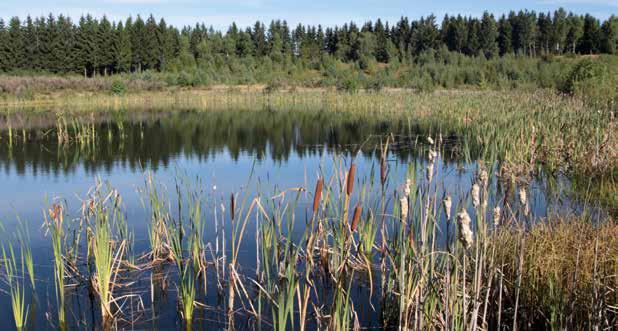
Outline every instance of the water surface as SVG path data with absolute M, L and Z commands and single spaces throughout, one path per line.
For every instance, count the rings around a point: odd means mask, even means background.
M 214 212 L 228 203 L 230 194 L 240 192 L 251 197 L 261 195 L 266 199 L 290 188 L 303 188 L 295 213 L 294 237 L 302 235 L 310 206 L 312 190 L 319 175 L 329 178 L 346 169 L 352 161 L 356 164 L 359 186 L 367 189 L 365 204 L 377 203 L 380 195 L 379 178 L 380 145 L 390 134 L 392 138 L 388 156 L 389 180 L 388 195 L 401 189 L 406 177 L 414 176 L 419 185 L 424 182 L 428 143 L 426 137 L 431 134 L 437 140 L 437 129 L 416 127 L 412 121 L 387 121 L 318 112 L 297 113 L 257 110 L 253 112 L 194 112 L 127 115 L 117 114 L 87 118 L 81 123 L 69 121 L 64 125 L 69 132 L 69 142 L 59 142 L 57 118 L 51 117 L 22 120 L 22 128 L 16 126 L 16 119 L 3 118 L 0 145 L 0 217 L 3 222 L 5 242 L 14 241 L 12 234 L 21 222 L 30 234 L 37 275 L 43 285 L 37 286 L 37 299 L 31 299 L 31 327 L 52 328 L 46 317 L 56 315 L 53 281 L 51 244 L 42 226 L 44 212 L 52 202 L 62 199 L 67 204 L 69 216 L 78 218 L 82 200 L 97 180 L 108 183 L 121 193 L 125 213 L 135 237 L 134 254 L 147 251 L 149 214 L 138 191 L 143 188 L 147 176 L 151 175 L 163 187 L 172 202 L 176 199 L 175 186 L 181 178 L 203 192 L 207 218 L 205 241 L 215 242 Z M 470 203 L 466 199 L 478 167 L 476 163 L 463 160 L 459 140 L 445 132 L 441 137 L 443 148 L 437 160 L 434 184 L 429 188 L 439 196 L 450 194 L 456 203 Z M 531 220 L 541 219 L 552 213 L 579 213 L 584 206 L 568 196 L 568 180 L 539 176 L 528 185 Z M 150 278 L 136 283 L 147 311 L 136 322 L 138 327 L 176 328 L 179 324 L 175 287 L 170 285 L 169 292 L 156 294 L 158 306 L 153 308 L 150 302 Z M 86 291 L 70 294 L 70 325 L 74 327 L 92 326 L 97 318 Z M 240 266 L 248 273 L 255 268 L 255 224 L 250 222 L 247 229 L 248 237 L 241 247 Z M 491 184 L 495 193 L 490 205 L 509 201 L 516 207 L 515 187 L 502 185 L 494 179 Z M 196 319 L 204 326 L 221 327 L 226 319 L 218 311 L 201 310 Z M 357 309 L 363 325 L 371 325 L 378 314 L 370 305 L 359 305 Z M 201 300 L 205 305 L 216 307 L 220 304 L 215 282 L 210 281 L 207 294 Z M 4 292 L 0 297 L 0 318 L 12 321 L 9 298 Z M 358 288 L 353 296 L 368 298 L 366 290 Z

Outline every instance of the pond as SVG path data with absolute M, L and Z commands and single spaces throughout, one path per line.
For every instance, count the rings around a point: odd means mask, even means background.
M 146 190 L 149 178 L 156 182 L 172 215 L 186 215 L 189 211 L 176 208 L 179 190 L 189 187 L 200 194 L 205 222 L 203 240 L 210 247 L 205 260 L 214 260 L 231 254 L 230 246 L 222 247 L 233 231 L 229 219 L 230 194 L 238 194 L 238 205 L 246 197 L 245 210 L 256 196 L 262 197 L 265 206 L 289 203 L 284 219 L 293 241 L 301 240 L 311 216 L 314 187 L 318 177 L 332 179 L 331 186 L 341 181 L 352 162 L 356 165 L 357 186 L 362 193 L 352 198 L 351 206 L 362 200 L 365 206 L 378 206 L 383 193 L 390 206 L 395 192 L 401 192 L 408 177 L 421 184 L 427 181 L 428 150 L 431 146 L 426 137 L 432 136 L 441 145 L 428 193 L 440 199 L 448 193 L 455 205 L 469 203 L 467 196 L 479 170 L 479 163 L 464 159 L 464 148 L 457 136 L 432 128 L 417 127 L 411 120 L 389 121 L 321 112 L 279 112 L 258 110 L 251 112 L 182 112 L 127 114 L 84 115 L 77 121 L 60 119 L 50 115 L 3 119 L 0 137 L 0 216 L 3 227 L 3 243 L 18 245 L 15 232 L 28 232 L 37 282 L 35 295 L 27 298 L 29 309 L 28 326 L 37 329 L 54 329 L 57 323 L 51 238 L 44 225 L 45 215 L 54 203 L 63 203 L 68 221 L 80 218 L 84 200 L 97 181 L 114 188 L 122 198 L 121 209 L 133 238 L 130 250 L 137 265 L 148 251 L 152 209 Z M 131 285 L 116 290 L 127 302 L 117 323 L 121 327 L 170 329 L 180 327 L 181 319 L 177 311 L 177 274 L 173 263 L 133 274 L 134 279 L 123 279 Z M 568 179 L 540 175 L 526 184 L 530 222 L 541 220 L 551 214 L 580 214 L 586 206 L 570 197 Z M 198 294 L 194 325 L 200 328 L 223 327 L 227 321 L 224 307 L 226 291 L 218 282 L 219 262 L 215 267 L 208 268 L 205 284 Z M 100 323 L 99 308 L 85 281 L 67 276 L 67 324 L 70 328 L 94 328 Z M 238 272 L 248 279 L 254 278 L 260 257 L 256 246 L 258 214 L 254 209 L 245 231 L 246 237 L 239 246 Z M 372 297 L 365 282 L 360 282 L 350 290 L 360 324 L 364 327 L 379 327 L 380 299 L 374 292 Z M 514 215 L 519 210 L 517 192 L 520 182 L 500 181 L 492 175 L 489 205 L 512 206 Z M 446 227 L 444 216 L 439 213 L 437 245 L 445 246 L 455 231 Z M 3 292 L 0 296 L 0 319 L 12 320 L 10 297 Z M 388 149 L 384 160 L 388 170 L 388 181 L 383 188 L 380 182 L 382 148 L 388 140 Z M 256 322 L 248 314 L 239 313 L 236 318 L 241 329 Z M 86 243 L 81 238 L 79 269 L 86 273 Z M 267 310 L 265 321 L 272 318 Z M 191 195 L 180 193 L 184 200 Z M 396 213 L 388 206 L 387 213 Z

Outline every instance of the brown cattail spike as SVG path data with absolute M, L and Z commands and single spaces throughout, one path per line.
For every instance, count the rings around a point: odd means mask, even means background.
M 233 193 L 232 192 L 230 199 L 230 210 L 231 220 L 234 221 L 235 217 L 235 198 Z
M 361 216 L 362 210 L 362 208 L 359 203 L 355 208 L 353 216 L 352 224 L 351 225 L 351 231 L 354 232 L 355 232 L 358 226 L 359 221 Z
M 352 163 L 349 170 L 347 180 L 347 185 L 346 192 L 348 196 L 352 194 L 354 185 L 354 179 L 355 175 L 356 167 L 354 163 Z
M 322 194 L 323 186 L 324 182 L 323 178 L 319 178 L 316 184 L 315 192 L 314 194 L 313 209 L 313 213 L 316 214 L 318 209 Z

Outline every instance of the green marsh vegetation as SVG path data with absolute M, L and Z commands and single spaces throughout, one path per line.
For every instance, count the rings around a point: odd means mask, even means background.
M 617 188 L 616 93 L 615 16 L 603 22 L 557 10 L 553 16 L 524 11 L 497 19 L 448 17 L 438 29 L 433 16 L 413 22 L 404 19 L 388 34 L 381 22 L 326 30 L 321 38 L 315 27 L 301 27 L 291 33 L 284 22 L 273 22 L 268 33 L 261 22 L 246 31 L 231 28 L 225 35 L 199 26 L 181 31 L 153 19 L 117 24 L 86 17 L 76 26 L 64 17 L 36 20 L 41 24 L 83 35 L 87 27 L 100 26 L 99 37 L 118 44 L 56 63 L 41 52 L 18 49 L 0 60 L 0 99 L 4 113 L 0 120 L 0 162 L 15 162 L 22 171 L 30 159 L 38 159 L 43 168 L 70 171 L 81 158 L 92 170 L 121 160 L 143 167 L 142 155 L 131 150 L 151 149 L 146 160 L 164 166 L 172 155 L 195 148 L 208 153 L 226 147 L 236 159 L 246 147 L 259 159 L 270 152 L 279 161 L 290 156 L 290 142 L 302 129 L 311 132 L 302 153 L 314 153 L 334 131 L 340 144 L 356 147 L 357 153 L 338 157 L 296 186 L 265 191 L 249 172 L 247 185 L 225 197 L 216 196 L 201 179 L 179 175 L 170 188 L 149 173 L 139 191 L 147 217 L 143 221 L 148 240 L 136 242 L 132 227 L 141 220 L 128 220 L 122 197 L 112 186 L 97 182 L 76 213 L 58 198 L 44 214 L 44 228 L 51 247 L 55 304 L 45 319 L 60 329 L 81 328 L 90 323 L 103 329 L 155 326 L 172 304 L 182 329 L 201 328 L 213 314 L 218 328 L 315 329 L 339 330 L 372 327 L 411 329 L 610 329 L 618 327 L 618 228 L 615 221 Z M 18 246 L 3 246 L 2 274 L 16 329 L 27 328 L 33 304 L 28 294 L 46 290 L 38 281 L 27 232 L 17 232 Z M 532 219 L 530 181 L 542 174 L 569 177 L 586 206 L 600 204 L 611 214 L 602 222 L 585 210 L 578 216 L 554 216 Z M 475 165 L 474 175 L 455 185 L 439 182 L 439 159 L 455 158 Z M 391 176 L 389 153 L 403 153 L 411 147 L 428 162 L 412 162 L 404 178 Z M 134 57 L 126 55 L 144 46 L 130 44 L 143 30 L 133 24 L 157 29 L 169 35 Z M 546 26 L 549 16 L 553 34 L 544 29 L 535 36 L 506 38 L 507 27 Z M 0 20 L 0 40 L 19 45 L 15 32 L 29 27 L 14 17 L 7 28 Z M 378 155 L 379 162 L 370 173 L 359 173 L 354 158 L 364 154 Z M 152 126 L 161 125 L 156 116 L 167 117 L 174 134 L 163 137 L 139 116 L 154 118 Z M 87 296 L 93 317 L 74 311 Z M 377 127 L 392 134 L 372 136 Z M 379 139 L 379 148 L 361 142 Z M 150 50 L 166 50 L 154 58 Z M 33 57 L 23 62 L 18 52 Z M 464 30 L 470 40 L 458 40 Z
M 281 330 L 323 328 L 333 330 L 370 327 L 421 329 L 608 328 L 616 327 L 618 230 L 612 218 L 600 223 L 584 215 L 579 218 L 550 217 L 540 221 L 529 219 L 529 189 L 525 183 L 517 183 L 513 199 L 498 199 L 495 160 L 477 162 L 469 191 L 459 192 L 461 187 L 446 187 L 440 182 L 438 160 L 446 151 L 439 138 L 423 137 L 420 143 L 429 160 L 425 164 L 412 163 L 403 178 L 391 177 L 387 156 L 394 140 L 391 136 L 380 146 L 381 164 L 370 173 L 358 173 L 353 159 L 337 158 L 314 178 L 312 187 L 290 187 L 268 192 L 259 189 L 261 184 L 249 177 L 246 188 L 223 199 L 207 193 L 205 181 L 179 174 L 173 187 L 167 187 L 148 174 L 140 194 L 150 219 L 144 219 L 150 233 L 146 251 L 134 252 L 128 249 L 133 237 L 127 227 L 121 196 L 110 186 L 97 182 L 83 201 L 83 206 L 66 225 L 64 206 L 53 204 L 47 222 L 55 252 L 60 252 L 54 264 L 57 293 L 91 289 L 101 327 L 107 329 L 155 322 L 159 315 L 144 304 L 145 299 L 160 300 L 154 293 L 170 286 L 177 289 L 177 312 L 185 330 L 201 324 L 200 314 L 208 310 L 222 316 L 219 326 L 231 329 L 241 325 Z M 9 248 L 4 257 L 17 328 L 24 325 L 28 313 L 26 301 L 26 257 Z M 378 319 L 372 323 L 358 314 L 372 310 Z M 60 309 L 75 297 L 58 294 Z M 208 280 L 216 283 L 214 297 L 206 295 Z M 242 258 L 247 249 L 255 250 L 256 262 Z M 78 246 L 64 233 L 82 233 Z M 59 321 L 70 324 L 71 312 L 59 313 Z M 214 212 L 215 230 L 204 221 Z M 308 206 L 305 217 L 294 211 L 302 205 Z M 205 240 L 204 231 L 215 231 L 214 239 Z M 300 222 L 302 231 L 295 233 L 295 223 Z M 42 286 L 32 287 L 29 291 L 40 291 Z

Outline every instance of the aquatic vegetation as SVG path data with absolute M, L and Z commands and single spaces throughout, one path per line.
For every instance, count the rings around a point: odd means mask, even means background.
M 10 255 L 7 255 L 4 245 L 2 246 L 2 253 L 7 280 L 9 287 L 9 292 L 11 299 L 11 306 L 16 329 L 21 331 L 25 326 L 27 321 L 29 310 L 29 306 L 26 305 L 26 297 L 24 281 L 25 275 L 24 257 L 23 253 L 18 257 L 17 257 L 11 244 L 9 248 Z
M 275 187 L 264 189 L 262 179 L 223 191 L 199 178 L 176 177 L 175 194 L 149 173 L 139 191 L 147 217 L 130 220 L 144 229 L 135 241 L 118 193 L 110 188 L 105 192 L 99 182 L 83 202 L 82 215 L 73 216 L 74 228 L 64 223 L 66 205 L 54 203 L 45 216 L 51 239 L 59 325 L 65 327 L 77 313 L 65 314 L 88 291 L 101 314 L 94 318 L 80 316 L 79 326 L 101 321 L 103 327 L 141 326 L 156 322 L 155 305 L 177 304 L 177 316 L 187 330 L 206 320 L 221 328 L 324 329 L 349 329 L 363 327 L 415 329 L 616 328 L 616 224 L 611 215 L 602 220 L 584 210 L 574 216 L 536 217 L 535 190 L 530 181 L 536 173 L 602 173 L 614 163 L 612 123 L 604 109 L 592 113 L 576 101 L 542 93 L 509 92 L 504 95 L 481 91 L 483 97 L 455 93 L 446 95 L 365 94 L 361 92 L 353 96 L 328 92 L 285 93 L 274 91 L 268 94 L 268 113 L 282 111 L 283 117 L 243 117 L 242 112 L 219 117 L 202 127 L 182 112 L 170 117 L 180 125 L 176 137 L 181 142 L 159 158 L 163 164 L 169 156 L 193 148 L 195 135 L 212 135 L 208 149 L 230 139 L 221 129 L 244 132 L 243 122 L 280 120 L 284 123 L 273 136 L 293 136 L 299 128 L 283 110 L 286 106 L 322 127 L 317 109 L 330 109 L 353 122 L 326 120 L 332 125 L 380 125 L 381 118 L 399 131 L 387 136 L 371 136 L 362 143 L 350 134 L 348 153 L 334 158 L 332 167 L 321 165 L 315 177 L 305 174 L 292 188 Z M 104 127 L 93 124 L 68 124 L 61 117 L 52 136 L 60 153 L 94 151 L 120 145 L 120 132 L 144 147 L 146 143 L 168 148 L 143 122 Z M 199 96 L 186 96 L 180 108 L 213 106 L 215 110 L 249 107 L 267 101 L 258 93 L 221 95 L 211 91 Z M 246 134 L 257 152 L 270 149 L 284 159 L 289 145 L 277 145 L 277 139 L 261 139 L 260 129 Z M 21 248 L 23 278 L 27 270 L 33 290 L 36 282 L 32 253 L 24 242 Z M 414 155 L 404 176 L 393 176 L 399 165 L 389 161 L 394 154 L 407 152 Z M 451 169 L 459 174 L 454 183 L 445 182 L 443 159 L 450 158 L 470 160 Z M 28 314 L 24 306 L 22 281 L 16 304 L 19 319 Z M 324 140 L 304 141 L 308 153 L 329 145 Z M 374 155 L 377 163 L 368 171 L 359 157 Z M 163 294 L 170 284 L 176 291 L 168 302 Z M 22 143 L 15 140 L 10 148 L 17 154 Z M 151 312 L 140 302 L 150 296 Z M 122 102 L 137 102 L 138 96 L 130 96 Z M 138 255 L 133 257 L 134 242 L 139 242 Z M 79 236 L 84 226 L 87 236 Z
M 45 219 L 45 224 L 49 233 L 51 234 L 51 240 L 54 258 L 54 279 L 56 298 L 58 313 L 58 321 L 60 328 L 65 328 L 66 324 L 65 307 L 65 288 L 64 241 L 64 208 L 62 204 L 56 203 L 48 211 L 48 213 L 44 213 Z

